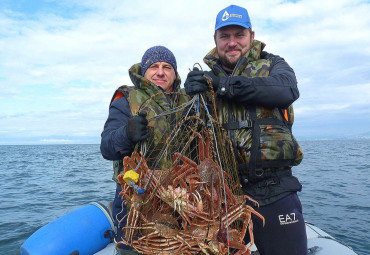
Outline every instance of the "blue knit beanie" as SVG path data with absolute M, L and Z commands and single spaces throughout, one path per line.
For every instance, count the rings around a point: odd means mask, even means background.
M 171 64 L 177 74 L 177 66 L 175 57 L 171 51 L 165 47 L 163 46 L 156 46 L 149 48 L 144 54 L 142 58 L 141 65 L 141 73 L 143 77 L 146 71 L 153 63 L 160 62 L 166 62 L 170 64 Z

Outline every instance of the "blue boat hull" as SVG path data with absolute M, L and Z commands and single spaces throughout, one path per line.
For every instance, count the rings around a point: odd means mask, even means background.
M 110 255 L 115 254 L 115 244 L 112 239 L 114 226 L 108 209 L 100 203 L 93 203 L 75 210 L 61 217 L 41 228 L 28 238 L 21 247 L 21 254 L 24 255 L 88 255 Z M 306 228 L 308 248 L 308 255 L 356 255 L 356 253 L 348 246 L 340 242 L 328 234 L 312 224 L 306 222 Z M 252 254 L 258 254 L 255 246 L 252 246 Z
M 110 243 L 114 227 L 108 212 L 106 208 L 102 205 L 97 203 L 93 203 L 77 209 L 57 219 L 42 227 L 27 239 L 20 248 L 22 255 L 63 255 L 70 254 L 89 255 L 94 254 L 103 249 Z

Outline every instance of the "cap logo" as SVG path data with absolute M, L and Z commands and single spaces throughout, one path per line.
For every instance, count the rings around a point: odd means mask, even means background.
M 225 21 L 232 17 L 238 18 L 242 19 L 242 15 L 238 14 L 230 14 L 225 10 L 224 14 L 222 16 L 222 21 Z
M 226 21 L 229 17 L 229 13 L 226 11 L 225 11 L 222 17 L 222 21 Z

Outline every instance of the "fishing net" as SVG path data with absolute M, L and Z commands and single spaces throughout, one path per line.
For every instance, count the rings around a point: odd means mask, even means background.
M 117 177 L 123 189 L 121 193 L 130 211 L 124 218 L 128 222 L 123 228 L 122 243 L 131 246 L 140 253 L 145 254 L 226 254 L 238 251 L 247 251 L 249 247 L 245 245 L 243 241 L 245 234 L 252 235 L 251 213 L 258 215 L 250 206 L 246 205 L 239 181 L 237 168 L 232 144 L 225 129 L 220 125 L 216 118 L 215 95 L 212 89 L 210 92 L 196 95 L 187 102 L 168 111 L 162 112 L 150 118 L 149 122 L 165 122 L 169 124 L 162 127 L 155 143 L 149 140 L 137 146 L 131 157 L 125 157 L 123 161 L 124 171 Z M 141 105 L 139 109 L 143 109 L 157 99 L 155 94 Z M 180 95 L 175 93 L 167 95 L 173 98 Z

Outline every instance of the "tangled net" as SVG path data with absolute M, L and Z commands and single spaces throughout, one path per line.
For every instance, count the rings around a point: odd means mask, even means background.
M 250 254 L 250 248 L 253 244 L 253 227 L 251 215 L 255 214 L 264 221 L 264 218 L 251 207 L 246 204 L 246 199 L 257 202 L 242 194 L 232 145 L 227 133 L 213 116 L 217 116 L 214 102 L 215 96 L 212 90 L 207 95 L 206 99 L 201 95 L 196 95 L 187 103 L 169 112 L 164 112 L 155 117 L 169 121 L 169 116 L 175 112 L 182 112 L 183 118 L 171 123 L 172 130 L 163 130 L 163 134 L 170 134 L 163 138 L 163 146 L 155 150 L 150 143 L 141 144 L 131 157 L 125 157 L 123 162 L 124 168 L 123 173 L 117 176 L 122 188 L 121 195 L 126 202 L 130 212 L 125 216 L 127 223 L 123 228 L 123 238 L 117 245 L 121 243 L 131 246 L 141 254 Z M 135 184 L 124 181 L 124 174 L 133 169 L 140 176 Z M 250 235 L 250 244 L 246 245 L 243 240 L 246 234 Z M 146 103 L 154 100 L 155 95 L 140 107 L 144 109 Z M 138 188 L 144 189 L 146 193 L 140 194 Z

